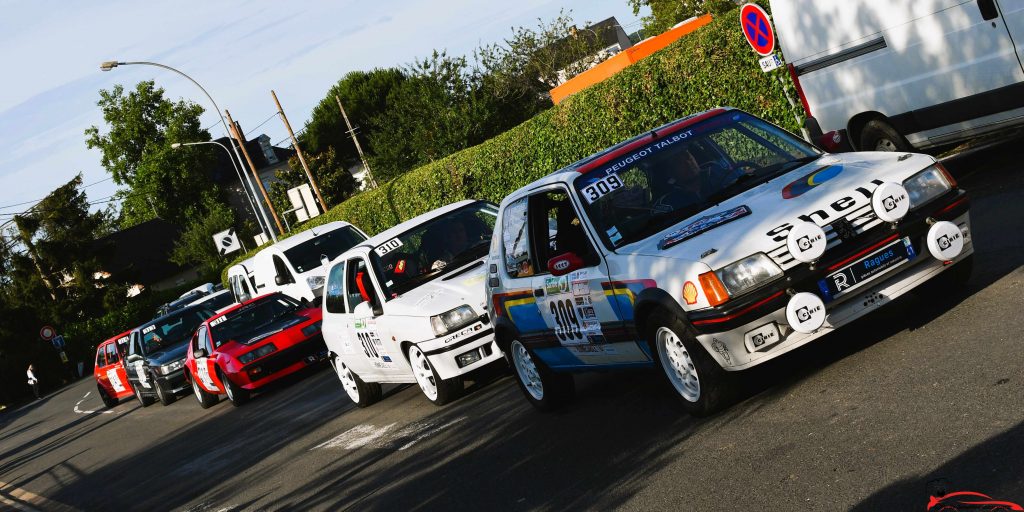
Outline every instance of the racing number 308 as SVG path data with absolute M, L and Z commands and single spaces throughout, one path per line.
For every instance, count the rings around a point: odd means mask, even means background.
M 583 337 L 578 318 L 570 300 L 567 299 L 563 300 L 557 300 L 550 303 L 551 313 L 557 324 L 555 331 L 558 338 L 562 340 L 582 339 Z
M 601 197 L 623 186 L 623 184 L 620 178 L 616 175 L 612 174 L 582 189 L 588 202 L 592 203 Z

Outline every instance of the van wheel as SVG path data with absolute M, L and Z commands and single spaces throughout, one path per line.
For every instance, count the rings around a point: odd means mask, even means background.
M 877 151 L 902 152 L 913 151 L 914 149 L 907 140 L 888 123 L 882 120 L 874 119 L 865 124 L 860 134 L 860 141 L 859 149 L 865 151 Z
M 147 407 L 155 402 L 155 399 L 151 397 L 147 397 L 143 395 L 140 389 L 142 385 L 141 382 L 134 386 L 135 395 L 140 404 L 143 408 Z
M 415 345 L 411 345 L 408 350 L 408 358 L 416 380 L 423 394 L 435 405 L 443 405 L 452 401 L 458 397 L 464 386 L 462 379 L 458 377 L 442 380 L 420 348 Z
M 167 406 L 176 401 L 177 397 L 170 391 L 165 389 L 163 385 L 159 381 L 153 380 L 156 391 L 157 397 L 163 406 Z
M 574 398 L 575 390 L 573 375 L 555 373 L 534 357 L 518 339 L 512 341 L 507 357 L 509 357 L 520 388 L 528 401 L 537 409 L 546 412 L 557 410 Z
M 684 410 L 693 416 L 706 416 L 724 408 L 732 399 L 735 386 L 734 380 L 705 350 L 697 340 L 692 330 L 675 315 L 666 312 L 657 314 L 649 321 L 648 339 L 666 382 L 677 397 Z
M 237 385 L 223 374 L 219 369 L 218 374 L 219 378 L 223 384 L 228 398 L 234 407 L 238 407 L 249 401 L 251 396 L 249 390 L 243 388 Z
M 102 386 L 98 386 L 98 393 L 102 401 L 106 408 L 113 408 L 118 404 L 118 400 L 110 396 Z
M 382 396 L 382 386 L 378 383 L 366 383 L 343 362 L 338 358 L 334 358 L 334 368 L 344 389 L 349 397 L 358 407 L 363 408 L 367 407 L 379 401 Z
M 206 409 L 216 404 L 219 400 L 218 396 L 205 392 L 198 384 L 195 378 L 192 379 L 192 385 L 194 393 L 202 408 Z

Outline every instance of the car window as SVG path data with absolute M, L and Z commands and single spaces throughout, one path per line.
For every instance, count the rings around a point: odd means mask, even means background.
M 115 343 L 111 343 L 106 346 L 106 356 L 107 364 L 116 364 L 119 360 L 119 355 L 117 351 Z
M 142 355 L 141 346 L 139 342 L 140 337 L 139 332 L 141 331 L 133 331 L 131 334 L 130 343 L 129 354 L 135 354 Z
M 200 327 L 197 336 L 197 343 L 198 347 L 206 351 L 207 355 L 211 354 L 212 350 L 209 337 L 209 332 L 205 325 Z
M 209 311 L 203 308 L 189 308 L 157 320 L 141 329 L 142 343 L 145 353 L 150 353 L 156 350 L 183 342 L 189 339 L 196 329 L 209 316 Z
M 503 212 L 501 234 L 505 265 L 505 269 L 509 277 L 515 278 L 528 277 L 535 274 L 529 248 L 529 238 L 527 226 L 527 198 L 524 197 L 509 204 Z
M 536 260 L 541 267 L 538 272 L 546 272 L 546 263 L 550 258 L 571 252 L 586 261 L 592 261 L 594 252 L 581 221 L 572 203 L 566 190 L 553 190 L 530 196 L 531 208 L 536 219 L 533 230 L 536 236 L 537 242 L 533 247 L 537 254 Z
M 274 254 L 273 261 L 276 275 L 282 277 L 282 284 L 292 283 L 295 282 L 293 277 L 288 267 L 280 257 Z
M 332 260 L 365 239 L 362 234 L 351 226 L 346 226 L 318 235 L 311 239 L 284 251 L 284 254 L 298 273 L 305 273 L 322 265 L 321 258 L 325 255 L 328 260 Z
M 325 307 L 328 313 L 346 313 L 344 290 L 344 271 L 345 265 L 341 263 L 332 267 L 328 275 L 325 290 Z
M 347 260 L 346 265 L 346 271 L 345 276 L 347 300 L 348 298 L 349 311 L 355 311 L 356 306 L 364 302 L 376 303 L 377 295 L 367 266 L 364 259 L 360 258 Z
M 210 341 L 207 337 L 212 337 L 214 346 L 219 347 L 232 340 L 243 343 L 275 322 L 279 322 L 299 309 L 299 303 L 293 299 L 280 293 L 276 293 L 252 301 L 210 321 L 210 334 L 205 331 L 201 334 L 200 345 L 210 351 Z
M 105 349 L 102 347 L 97 351 L 96 364 L 97 367 L 101 367 L 106 366 L 105 355 Z

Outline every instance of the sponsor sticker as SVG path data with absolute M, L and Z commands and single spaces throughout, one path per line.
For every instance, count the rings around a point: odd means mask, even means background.
M 781 341 L 781 336 L 774 322 L 772 322 L 758 327 L 745 333 L 744 338 L 745 344 L 748 351 L 752 352 L 764 349 Z
M 699 235 L 716 227 L 751 214 L 751 209 L 744 204 L 738 207 L 702 217 L 692 222 L 686 226 L 667 235 L 658 243 L 658 248 L 662 250 Z
M 547 294 L 558 294 L 567 293 L 569 290 L 569 286 L 568 281 L 564 275 L 560 277 L 549 277 L 545 278 L 545 290 Z
M 617 174 L 610 174 L 581 189 L 584 198 L 590 205 L 602 197 L 622 187 L 623 183 Z
M 693 282 L 688 281 L 684 283 L 683 292 L 683 298 L 687 305 L 691 305 L 696 304 L 698 296 L 698 292 L 696 287 Z
M 403 244 L 401 240 L 397 238 L 394 238 L 376 247 L 373 251 L 382 257 L 387 254 L 403 246 Z

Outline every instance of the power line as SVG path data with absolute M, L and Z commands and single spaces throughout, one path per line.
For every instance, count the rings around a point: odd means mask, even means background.
M 11 208 L 17 206 L 36 203 L 44 199 L 46 197 L 37 199 L 3 206 L 0 206 L 0 210 L 5 209 Z M 114 177 L 109 177 L 86 185 L 81 186 L 80 188 L 87 188 L 97 184 L 112 180 Z
M 244 134 L 246 138 L 252 133 L 264 125 L 268 122 L 279 114 L 275 113 L 253 128 Z

